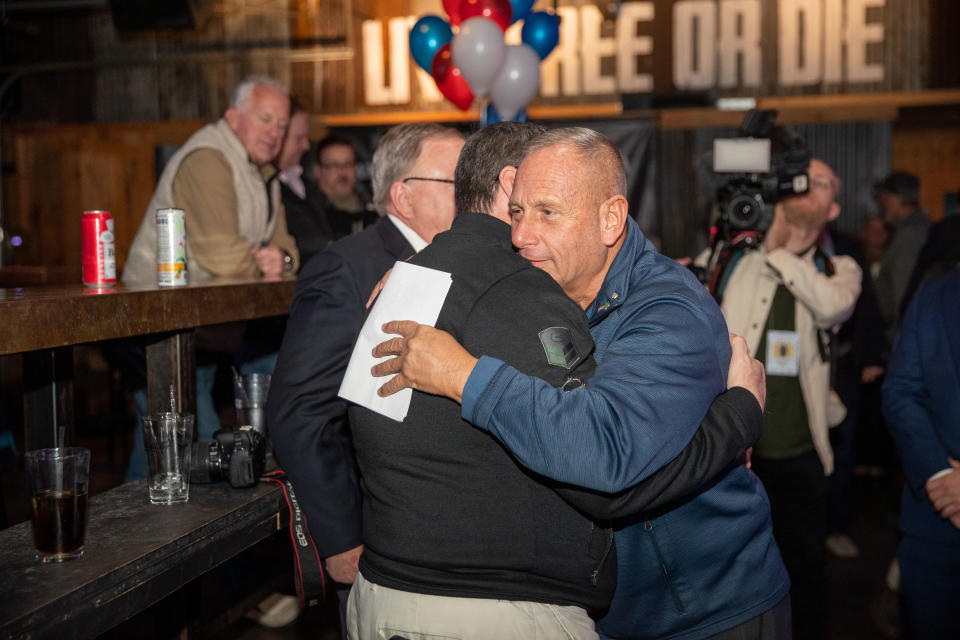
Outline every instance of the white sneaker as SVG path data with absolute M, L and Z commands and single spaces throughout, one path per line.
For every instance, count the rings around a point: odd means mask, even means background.
M 859 548 L 847 534 L 835 534 L 827 537 L 825 543 L 826 547 L 830 553 L 839 558 L 855 558 L 859 556 Z
M 263 626 L 271 628 L 283 627 L 295 621 L 300 613 L 299 599 L 294 596 L 277 593 L 273 593 L 265 599 L 254 609 L 246 613 L 245 617 L 257 622 Z

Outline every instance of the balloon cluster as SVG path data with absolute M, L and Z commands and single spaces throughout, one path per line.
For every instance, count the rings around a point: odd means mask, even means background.
M 449 22 L 436 15 L 425 15 L 416 22 L 410 33 L 410 49 L 416 63 L 433 77 L 441 93 L 462 111 L 468 109 L 476 99 L 489 96 L 498 120 L 511 120 L 518 116 L 537 93 L 540 80 L 540 62 L 545 59 L 558 43 L 560 18 L 549 12 L 531 12 L 535 0 L 442 0 Z M 518 20 L 523 20 L 521 45 L 506 45 L 503 32 Z

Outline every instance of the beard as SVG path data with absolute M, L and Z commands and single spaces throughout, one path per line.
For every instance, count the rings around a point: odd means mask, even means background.
M 796 200 L 790 201 L 783 201 L 783 211 L 785 221 L 790 225 L 807 231 L 820 228 L 826 222 L 827 216 L 827 212 L 818 211 L 816 207 L 810 203 Z

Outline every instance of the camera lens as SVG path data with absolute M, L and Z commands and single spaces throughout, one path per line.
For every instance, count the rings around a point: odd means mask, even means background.
M 764 204 L 759 194 L 741 193 L 733 196 L 730 201 L 727 207 L 727 216 L 732 227 L 738 229 L 753 229 L 758 228 L 758 224 L 763 216 Z
M 206 483 L 217 482 L 223 478 L 223 463 L 220 444 L 216 441 L 208 442 L 195 442 L 191 444 L 191 483 Z

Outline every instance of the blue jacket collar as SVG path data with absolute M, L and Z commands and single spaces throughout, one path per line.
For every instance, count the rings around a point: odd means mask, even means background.
M 594 301 L 587 310 L 588 321 L 592 325 L 598 322 L 623 303 L 628 294 L 632 272 L 639 255 L 647 249 L 648 241 L 642 233 L 638 225 L 632 218 L 628 218 L 626 224 L 626 236 L 624 242 L 605 276 L 603 283 Z

